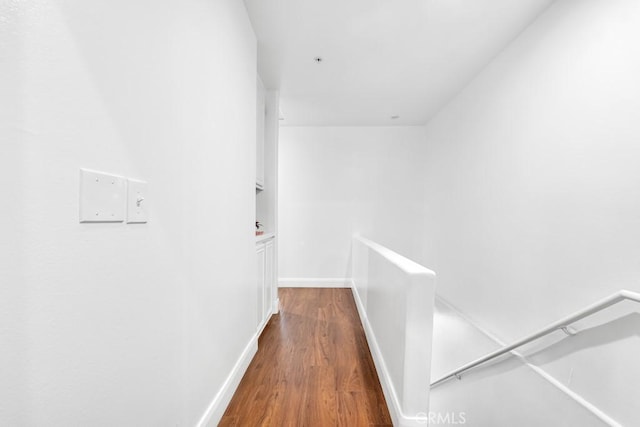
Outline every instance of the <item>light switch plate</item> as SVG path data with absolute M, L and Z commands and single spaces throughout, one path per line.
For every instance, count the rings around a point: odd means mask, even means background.
M 127 223 L 146 223 L 148 220 L 148 213 L 147 189 L 148 185 L 147 182 L 132 179 L 128 179 L 127 212 Z
M 123 222 L 125 218 L 126 194 L 126 180 L 122 177 L 117 176 L 85 169 L 80 169 L 80 222 Z

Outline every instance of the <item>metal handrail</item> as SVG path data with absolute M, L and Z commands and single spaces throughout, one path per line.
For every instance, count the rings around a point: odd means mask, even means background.
M 625 290 L 621 290 L 573 314 L 553 323 L 542 329 L 536 332 L 475 360 L 464 365 L 455 370 L 450 372 L 432 383 L 431 388 L 447 380 L 455 377 L 460 379 L 462 373 L 500 356 L 510 352 L 515 349 L 556 331 L 561 330 L 570 335 L 570 332 L 566 329 L 569 325 L 613 305 L 625 300 L 640 302 L 640 293 Z

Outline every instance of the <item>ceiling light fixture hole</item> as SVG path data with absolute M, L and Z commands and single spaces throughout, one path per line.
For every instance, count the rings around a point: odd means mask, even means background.
M 319 57 L 315 57 L 314 60 L 314 62 L 319 63 L 321 63 L 323 60 L 323 58 L 318 56 Z

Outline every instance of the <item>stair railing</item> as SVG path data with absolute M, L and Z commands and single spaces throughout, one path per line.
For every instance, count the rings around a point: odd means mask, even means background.
M 582 319 L 592 315 L 602 310 L 625 300 L 640 302 L 640 293 L 625 290 L 621 290 L 613 294 L 568 316 L 550 324 L 547 326 L 510 344 L 466 364 L 450 372 L 431 383 L 432 388 L 450 379 L 455 378 L 461 379 L 463 373 L 512 351 L 517 348 L 532 342 L 549 334 L 560 330 L 569 335 L 575 335 L 567 328 L 572 324 Z

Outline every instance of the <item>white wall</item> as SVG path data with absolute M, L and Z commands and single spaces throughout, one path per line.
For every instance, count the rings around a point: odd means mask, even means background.
M 622 288 L 640 291 L 640 167 L 640 79 L 640 4 L 635 0 L 559 0 L 427 126 L 426 168 L 428 229 L 421 235 L 426 247 L 416 258 L 437 272 L 439 292 L 476 322 L 505 341 L 514 339 Z M 526 351 L 536 363 L 570 389 L 624 425 L 637 425 L 640 373 L 636 360 L 640 351 L 638 307 L 630 305 L 618 311 L 616 316 L 583 322 L 577 327 L 587 330 L 577 337 L 557 343 L 555 336 L 548 347 L 540 345 Z M 525 405 L 527 400 L 545 401 L 550 409 L 556 396 L 532 380 L 514 376 L 511 384 L 497 378 L 483 382 L 482 390 L 514 397 L 500 400 L 503 406 Z M 451 385 L 450 405 L 473 405 L 474 393 L 465 398 L 465 381 Z M 507 425 L 491 423 L 491 409 L 478 412 L 474 425 Z M 553 425 L 572 425 L 568 414 L 557 413 Z M 543 415 L 529 418 L 530 425 L 546 425 Z M 510 387 L 513 393 L 504 393 L 504 387 Z
M 256 192 L 256 218 L 263 226 L 262 230 L 266 233 L 277 232 L 277 194 L 278 188 L 277 175 L 278 163 L 279 102 L 279 95 L 277 91 L 268 90 L 264 91 L 265 105 L 264 140 L 264 189 Z
M 0 184 L 4 201 L 0 216 L 0 326 L 0 425 L 194 425 L 202 417 L 255 331 L 254 215 L 256 42 L 242 2 L 196 0 L 115 2 L 35 1 L 0 3 L 0 139 L 2 146 Z M 78 224 L 78 172 L 81 166 L 149 181 L 150 222 L 146 225 Z
M 423 182 L 418 178 L 422 160 L 413 154 L 424 141 L 424 129 L 420 127 L 281 127 L 279 147 L 279 278 L 284 279 L 343 279 L 350 276 L 350 258 L 351 236 L 356 231 L 403 254 L 417 243 L 404 237 L 418 232 L 413 226 L 422 216 L 423 205 L 417 201 L 416 196 L 422 193 Z

